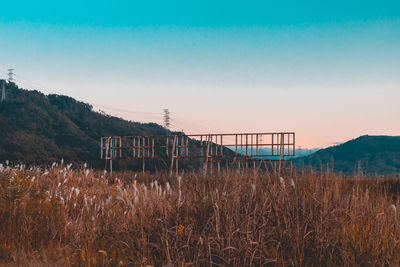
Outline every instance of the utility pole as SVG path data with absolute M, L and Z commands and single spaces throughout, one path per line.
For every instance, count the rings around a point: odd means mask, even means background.
M 167 130 L 171 129 L 170 128 L 170 114 L 169 109 L 164 109 L 164 117 L 163 115 L 164 121 L 164 125 Z
M 14 74 L 14 72 L 13 74 L 14 69 L 8 69 L 8 82 L 10 83 L 14 81 L 14 77 L 13 79 Z

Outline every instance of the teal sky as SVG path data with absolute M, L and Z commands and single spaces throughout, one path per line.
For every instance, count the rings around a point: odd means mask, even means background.
M 7 68 L 14 68 L 16 83 L 25 88 L 40 89 L 47 93 L 65 94 L 90 103 L 106 112 L 132 120 L 162 122 L 162 108 L 171 108 L 173 129 L 190 133 L 262 131 L 296 131 L 298 144 L 304 147 L 326 146 L 365 134 L 400 135 L 400 1 L 7 1 L 0 1 L 0 77 L 5 78 Z

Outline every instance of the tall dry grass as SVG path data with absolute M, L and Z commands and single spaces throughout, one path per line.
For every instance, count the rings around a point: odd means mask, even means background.
M 188 173 L 172 178 L 165 174 L 146 175 L 130 173 L 120 173 L 111 178 L 103 173 L 85 169 L 73 170 L 66 166 L 54 166 L 46 170 L 18 166 L 0 168 L 0 263 L 5 264 L 25 265 L 136 266 L 256 266 L 281 265 L 310 266 L 333 265 L 398 265 L 400 261 L 400 233 L 397 195 L 400 182 L 395 179 L 344 179 L 332 176 L 326 177 L 311 173 L 299 174 L 291 171 L 281 176 L 272 173 L 234 170 L 217 174 L 204 176 L 198 173 Z

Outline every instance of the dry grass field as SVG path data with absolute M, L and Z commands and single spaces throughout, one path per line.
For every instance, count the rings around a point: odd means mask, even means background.
M 321 176 L 313 172 L 300 174 L 290 171 L 280 176 L 273 173 L 234 170 L 217 174 L 185 173 L 178 177 L 165 174 L 154 174 L 114 173 L 113 177 L 88 169 L 73 170 L 68 166 L 54 164 L 52 168 L 47 169 L 16 167 L 1 167 L 0 175 L 0 265 L 45 266 L 136 266 L 324 266 L 328 265 L 349 266 L 359 265 L 370 266 L 380 265 L 391 266 L 400 264 L 400 228 L 398 211 L 400 204 L 397 199 L 400 183 L 397 179 L 370 179 L 354 177 L 348 179 L 332 176 Z

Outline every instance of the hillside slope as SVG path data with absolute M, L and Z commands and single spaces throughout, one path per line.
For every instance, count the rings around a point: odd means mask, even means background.
M 400 172 L 400 136 L 374 136 L 364 135 L 339 145 L 334 146 L 322 149 L 308 156 L 296 159 L 295 162 L 298 167 L 307 166 L 311 166 L 320 169 L 322 163 L 323 170 L 330 169 L 341 172 L 346 173 L 362 172 L 367 174 L 396 175 Z
M 77 101 L 71 97 L 56 95 L 45 95 L 37 91 L 31 91 L 18 88 L 14 83 L 6 83 L 7 100 L 0 103 L 0 163 L 8 160 L 15 163 L 36 164 L 49 164 L 62 158 L 69 162 L 81 163 L 86 162 L 95 168 L 104 165 L 100 158 L 100 137 L 107 135 L 135 135 L 144 134 L 148 135 L 165 134 L 166 130 L 161 126 L 153 123 L 145 124 L 127 121 L 120 118 L 94 112 L 89 104 Z

